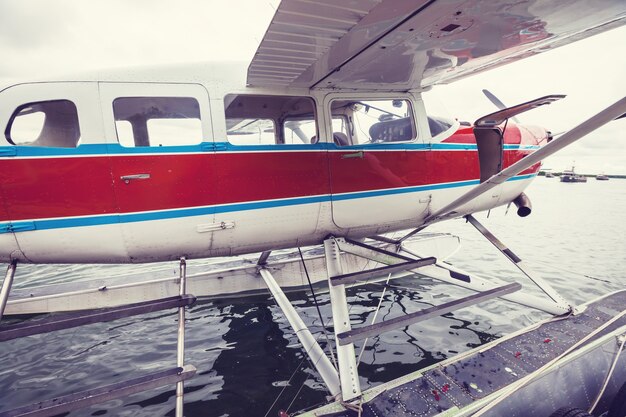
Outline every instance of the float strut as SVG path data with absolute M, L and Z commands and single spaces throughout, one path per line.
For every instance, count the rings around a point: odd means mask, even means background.
M 259 271 L 268 288 L 287 319 L 310 359 L 333 397 L 337 396 L 340 392 L 340 388 L 339 377 L 336 370 L 328 358 L 294 308 L 268 269 L 262 267 Z
M 341 254 L 340 249 L 335 238 L 331 237 L 324 241 L 324 245 L 327 268 L 329 280 L 329 288 L 333 317 L 333 321 L 335 336 L 342 397 L 342 401 L 348 401 L 360 397 L 361 393 L 354 344 L 352 343 L 341 345 L 337 335 L 350 331 L 351 327 L 346 295 L 345 290 L 345 284 L 336 285 L 332 285 L 332 278 L 343 275 L 340 256 Z
M 180 369 L 184 367 L 185 323 L 185 305 L 178 308 L 178 327 L 177 350 L 177 365 Z M 175 413 L 176 417 L 183 417 L 184 395 L 184 380 L 179 380 L 176 385 L 176 411 Z M 184 257 L 180 257 L 180 270 L 179 274 L 180 278 L 179 287 L 179 293 L 182 298 L 186 292 L 186 261 Z
M 499 240 L 483 225 L 474 217 L 471 215 L 467 215 L 466 220 L 471 224 L 511 262 L 525 275 L 543 291 L 558 307 L 574 312 L 574 307 L 569 304 L 550 284 L 530 270 L 530 268 L 524 264 L 522 260 L 505 245 Z
M 17 260 L 13 260 L 9 265 L 7 269 L 6 275 L 1 288 L 0 293 L 0 321 L 1 321 L 7 302 L 14 278 L 17 265 Z

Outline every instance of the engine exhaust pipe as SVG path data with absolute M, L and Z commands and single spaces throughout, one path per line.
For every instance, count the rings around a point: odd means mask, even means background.
M 516 206 L 518 210 L 517 211 L 518 216 L 522 217 L 526 217 L 531 213 L 532 209 L 532 205 L 529 198 L 526 194 L 522 192 L 522 193 L 513 200 L 513 202 Z

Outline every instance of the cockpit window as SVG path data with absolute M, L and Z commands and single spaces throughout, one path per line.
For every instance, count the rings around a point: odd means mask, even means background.
M 357 145 L 376 143 L 404 142 L 414 140 L 417 136 L 410 103 L 406 100 L 399 99 L 377 100 L 341 100 L 332 100 L 331 107 L 333 122 L 333 139 L 336 145 L 340 146 Z
M 125 147 L 146 147 L 151 146 L 155 147 L 200 144 L 203 139 L 199 105 L 195 98 L 187 97 L 123 97 L 113 100 L 113 108 L 118 139 L 119 143 Z
M 428 116 L 429 129 L 432 137 L 435 137 L 446 131 L 451 128 L 455 124 L 454 120 L 451 120 L 447 118 L 439 116 Z
M 5 132 L 5 136 L 8 142 L 13 145 L 27 146 L 73 148 L 77 147 L 81 136 L 76 105 L 68 100 L 54 100 L 49 101 L 30 103 L 18 107 L 12 116 Z
M 317 143 L 318 140 L 314 101 L 310 97 L 287 96 L 253 95 L 238 95 L 230 94 L 225 97 L 226 135 L 229 142 L 235 145 L 249 145 L 306 144 Z
M 421 95 L 427 115 L 429 129 L 431 137 L 430 140 L 433 143 L 438 143 L 446 140 L 456 131 L 459 125 L 458 121 L 451 117 L 449 110 L 441 99 L 437 94 L 437 92 L 433 90 L 434 91 L 423 92 Z

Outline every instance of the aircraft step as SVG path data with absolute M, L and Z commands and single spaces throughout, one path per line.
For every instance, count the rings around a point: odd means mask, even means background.
M 79 313 L 56 315 L 50 316 L 41 320 L 32 322 L 28 321 L 23 323 L 7 326 L 0 326 L 0 342 L 6 341 L 18 338 L 65 329 L 101 322 L 106 322 L 137 315 L 145 314 L 166 309 L 190 306 L 196 301 L 196 297 L 192 295 L 183 295 L 154 300 L 111 308 L 98 310 L 90 310 Z
M 396 264 L 367 270 L 335 276 L 330 279 L 331 285 L 335 286 L 348 284 L 361 281 L 361 282 L 398 272 L 416 269 L 424 266 L 436 264 L 437 259 L 433 257 L 423 258 L 424 259 L 413 260 Z
M 38 417 L 47 417 L 69 412 L 133 394 L 173 384 L 192 378 L 196 372 L 196 368 L 190 364 L 180 367 L 154 373 L 89 390 L 74 393 L 0 413 L 0 417 L 15 417 L 19 416 Z
M 378 335 L 384 332 L 399 328 L 422 321 L 469 306 L 476 304 L 489 299 L 512 293 L 521 289 L 523 287 L 518 283 L 513 283 L 475 294 L 437 306 L 430 307 L 417 312 L 411 313 L 404 316 L 391 319 L 378 323 L 337 334 L 338 345 L 347 345 L 355 341 Z

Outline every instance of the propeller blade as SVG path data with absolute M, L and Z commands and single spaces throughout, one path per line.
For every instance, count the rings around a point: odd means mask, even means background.
M 507 108 L 507 106 L 492 93 L 488 90 L 483 88 L 482 92 L 499 110 L 503 110 Z M 514 122 L 518 124 L 520 123 L 518 119 L 514 117 L 510 117 Z
M 499 109 L 501 110 L 506 108 L 507 106 L 492 93 L 488 90 L 487 89 L 483 89 L 482 91 L 487 98 Z
M 620 116 L 626 112 L 626 96 L 618 101 L 552 141 L 536 151 L 506 168 L 461 196 L 452 202 L 431 214 L 424 222 L 426 224 L 451 214 L 461 206 L 471 201 L 477 197 L 503 183 L 514 176 L 538 163 L 544 159 L 578 140 L 607 123 Z

